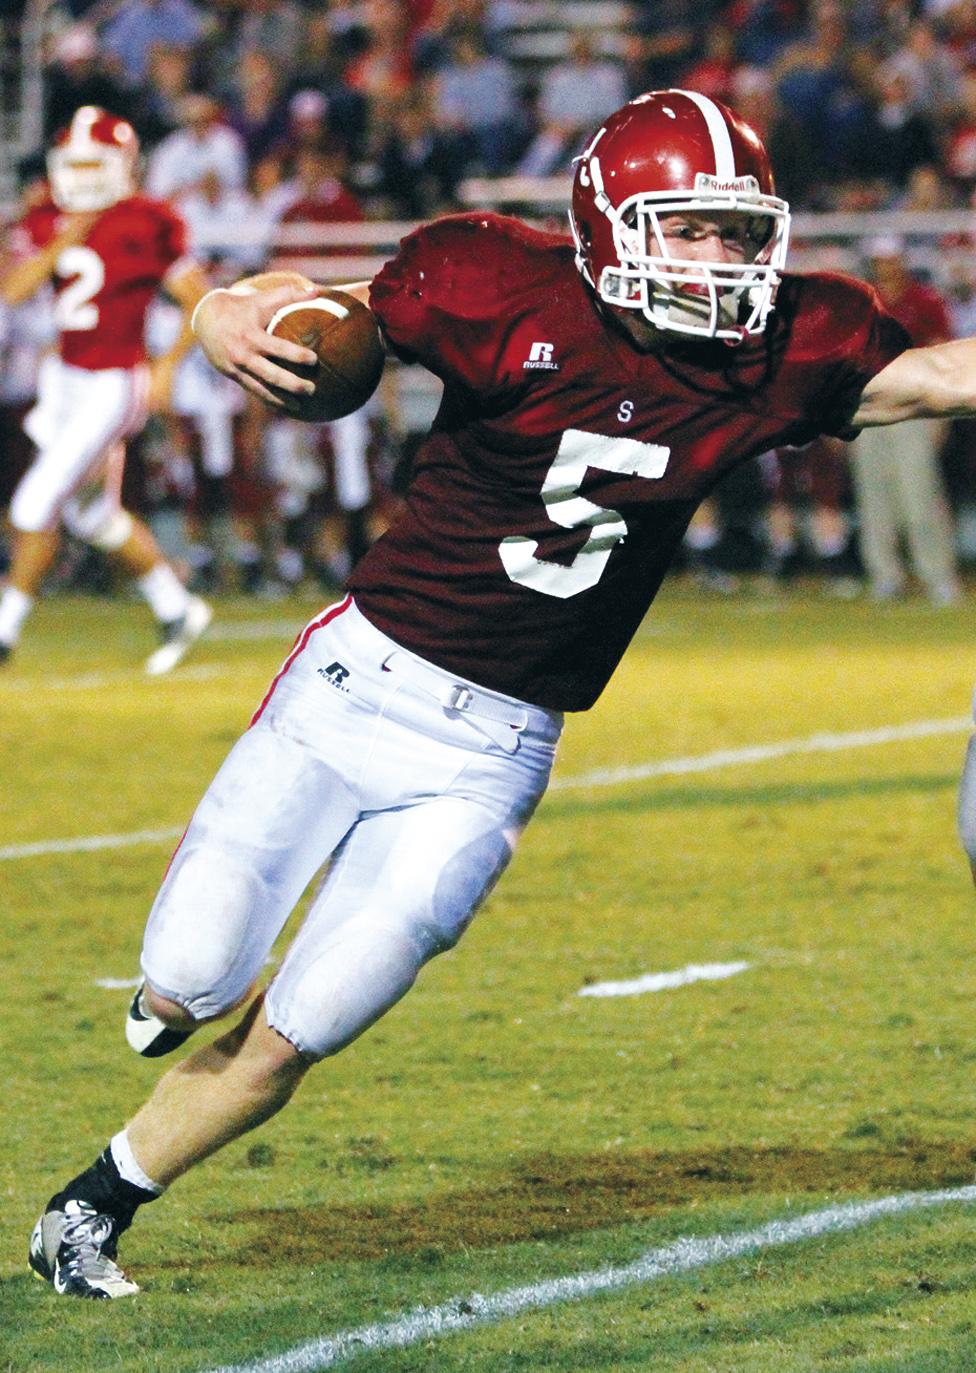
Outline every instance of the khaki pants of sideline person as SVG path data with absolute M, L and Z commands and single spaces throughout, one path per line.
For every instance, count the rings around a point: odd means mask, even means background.
M 960 593 L 954 558 L 952 529 L 938 459 L 944 427 L 938 420 L 919 420 L 864 430 L 852 445 L 852 467 L 859 515 L 861 553 L 874 595 L 880 600 L 900 593 L 907 578 L 899 541 L 903 533 L 912 567 L 932 601 L 942 604 L 956 599 Z

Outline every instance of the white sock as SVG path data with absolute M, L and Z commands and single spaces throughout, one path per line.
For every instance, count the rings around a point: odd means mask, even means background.
M 171 566 L 165 562 L 159 562 L 148 573 L 138 579 L 138 586 L 158 620 L 165 623 L 180 619 L 186 611 L 190 598 L 189 594 Z
M 147 1191 L 160 1195 L 165 1190 L 164 1186 L 153 1181 L 144 1172 L 135 1158 L 128 1140 L 127 1131 L 123 1130 L 111 1139 L 110 1146 L 111 1154 L 120 1175 L 125 1180 Z
M 34 598 L 12 585 L 8 585 L 0 597 L 0 642 L 9 647 L 15 646 L 19 638 L 22 626 L 34 603 Z

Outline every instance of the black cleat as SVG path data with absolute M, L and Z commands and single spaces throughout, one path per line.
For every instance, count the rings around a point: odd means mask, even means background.
M 161 626 L 163 644 L 146 661 L 145 670 L 148 675 L 161 675 L 172 670 L 182 659 L 207 628 L 213 618 L 213 611 L 209 604 L 198 596 L 191 596 L 185 614 L 179 619 Z
M 159 1019 L 142 1008 L 142 994 L 145 983 L 140 982 L 129 1009 L 126 1020 L 126 1037 L 129 1044 L 136 1052 L 147 1058 L 161 1057 L 180 1047 L 192 1035 L 192 1030 L 180 1031 L 169 1028 Z
M 50 1283 L 59 1295 L 72 1295 L 92 1299 L 110 1299 L 137 1293 L 140 1288 L 129 1280 L 114 1261 L 117 1249 L 118 1227 L 113 1217 L 99 1213 L 87 1202 L 71 1199 L 63 1202 L 63 1210 L 50 1207 L 37 1222 L 30 1242 L 29 1263 L 37 1277 Z

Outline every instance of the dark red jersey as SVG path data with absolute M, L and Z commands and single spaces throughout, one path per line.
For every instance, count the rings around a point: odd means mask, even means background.
M 186 252 L 186 230 L 181 216 L 168 203 L 136 195 L 102 212 L 82 243 L 65 248 L 58 257 L 54 282 L 57 294 L 55 308 L 62 358 L 69 364 L 86 369 L 129 368 L 145 360 L 144 327 L 148 306 L 167 275 Z M 52 204 L 36 208 L 27 215 L 13 237 L 15 250 L 23 254 L 42 248 L 56 235 L 65 217 Z
M 404 514 L 361 561 L 349 583 L 364 614 L 389 636 L 438 665 L 493 689 L 554 709 L 583 710 L 595 702 L 644 616 L 698 504 L 733 465 L 780 445 L 803 445 L 822 433 L 846 435 L 861 392 L 869 379 L 909 345 L 905 332 L 882 309 L 872 288 L 837 275 L 785 276 L 767 333 L 736 348 L 722 342 L 674 340 L 663 353 L 642 353 L 599 311 L 574 264 L 568 241 L 492 214 L 451 216 L 413 233 L 372 284 L 371 303 L 391 345 L 402 358 L 421 362 L 445 381 L 443 401 L 432 430 L 417 454 Z
M 889 301 L 886 308 L 908 332 L 914 346 L 919 347 L 944 342 L 952 337 L 952 328 L 947 306 L 941 296 L 934 290 L 916 279 L 908 278 L 898 299 Z

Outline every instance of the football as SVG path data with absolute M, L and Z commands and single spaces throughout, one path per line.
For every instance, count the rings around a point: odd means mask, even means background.
M 268 332 L 311 349 L 318 355 L 318 363 L 307 367 L 287 365 L 299 375 L 309 377 L 315 381 L 315 392 L 306 396 L 282 395 L 291 414 L 304 421 L 319 422 L 336 420 L 357 410 L 370 398 L 379 382 L 384 363 L 384 350 L 379 330 L 372 312 L 357 299 L 338 288 L 324 289 L 316 299 L 286 305 L 278 311 L 268 325 Z

